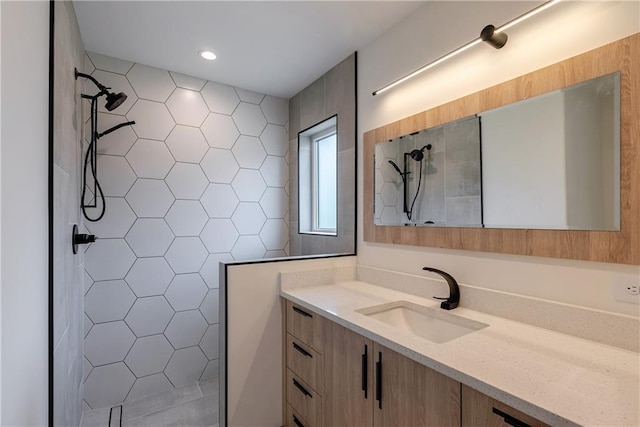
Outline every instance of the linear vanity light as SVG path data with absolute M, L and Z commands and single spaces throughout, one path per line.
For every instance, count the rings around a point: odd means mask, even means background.
M 504 31 L 560 2 L 562 0 L 550 0 L 531 10 L 496 28 L 492 25 L 488 25 L 481 31 L 481 36 L 462 46 L 455 50 L 448 53 L 429 63 L 406 75 L 382 87 L 372 93 L 373 96 L 382 93 L 447 60 L 459 54 L 484 41 L 497 49 L 503 47 L 507 41 L 507 36 Z

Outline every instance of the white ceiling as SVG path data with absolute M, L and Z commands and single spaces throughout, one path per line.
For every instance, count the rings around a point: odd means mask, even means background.
M 423 1 L 136 1 L 81 1 L 75 0 L 74 4 L 86 50 L 272 95 L 290 98 L 353 52 L 362 48 L 416 10 L 424 5 Z M 214 61 L 205 61 L 196 54 L 203 49 L 213 50 L 219 58 Z

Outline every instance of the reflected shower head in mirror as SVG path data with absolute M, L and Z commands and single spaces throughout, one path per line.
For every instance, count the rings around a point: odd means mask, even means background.
M 432 145 L 431 144 L 427 144 L 420 149 L 416 149 L 412 150 L 410 154 L 411 158 L 417 161 L 422 161 L 424 158 L 424 150 L 430 151 L 432 149 Z

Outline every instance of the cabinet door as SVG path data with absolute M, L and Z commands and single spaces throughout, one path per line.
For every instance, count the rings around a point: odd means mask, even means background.
M 333 427 L 344 426 L 355 427 L 372 425 L 373 380 L 372 371 L 373 346 L 372 341 L 333 322 L 326 322 L 324 326 L 323 355 L 324 366 L 323 425 Z
M 536 419 L 527 415 L 469 387 L 462 385 L 462 427 L 505 427 L 509 426 L 526 427 L 547 427 L 547 425 Z
M 374 426 L 460 426 L 460 383 L 430 369 L 375 342 L 373 358 L 375 375 L 374 382 Z

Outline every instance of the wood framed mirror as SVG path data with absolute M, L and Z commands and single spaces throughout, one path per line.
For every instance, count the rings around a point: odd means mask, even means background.
M 364 240 L 368 242 L 409 245 L 571 259 L 628 264 L 640 264 L 640 110 L 640 62 L 632 58 L 640 58 L 640 33 L 631 36 L 525 75 L 364 133 Z M 560 230 L 517 228 L 480 228 L 432 226 L 424 227 L 374 225 L 374 161 L 376 144 L 435 127 L 567 87 L 613 73 L 620 73 L 620 129 L 619 230 Z

